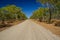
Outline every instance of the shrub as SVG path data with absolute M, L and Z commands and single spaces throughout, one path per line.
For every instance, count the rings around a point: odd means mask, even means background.
M 55 26 L 60 26 L 60 20 L 55 22 Z

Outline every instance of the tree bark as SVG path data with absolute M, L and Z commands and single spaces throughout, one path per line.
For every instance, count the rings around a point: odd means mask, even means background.
M 52 15 L 50 7 L 49 10 L 49 19 L 48 23 L 51 23 L 51 19 Z

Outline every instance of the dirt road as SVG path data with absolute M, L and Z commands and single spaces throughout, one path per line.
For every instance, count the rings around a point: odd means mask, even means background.
M 59 37 L 55 35 L 51 32 L 43 27 L 35 23 L 30 20 L 28 20 L 24 21 L 24 22 L 14 26 L 9 28 L 5 30 L 0 32 L 0 40 L 60 40 L 60 37 Z

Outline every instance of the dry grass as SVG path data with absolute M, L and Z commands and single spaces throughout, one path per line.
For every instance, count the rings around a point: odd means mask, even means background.
M 40 25 L 41 25 L 52 32 L 53 33 L 59 36 L 60 36 L 60 27 L 54 26 L 53 24 L 49 24 L 42 22 L 38 22 L 40 21 L 32 20 L 35 22 L 39 24 Z
M 18 24 L 23 22 L 25 20 L 17 21 L 19 20 L 13 22 L 11 22 L 13 23 L 9 22 L 6 27 L 4 27 L 0 28 L 0 31 L 2 31 L 10 27 Z M 12 26 L 7 26 L 10 25 Z M 0 24 L 1 24 L 1 23 L 0 22 Z

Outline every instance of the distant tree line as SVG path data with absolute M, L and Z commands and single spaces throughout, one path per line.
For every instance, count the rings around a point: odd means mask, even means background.
M 49 13 L 49 22 L 50 22 L 52 18 L 56 19 L 60 19 L 59 16 L 60 18 L 60 0 L 36 0 L 38 1 L 42 3 L 42 4 L 47 6 L 49 10 L 48 9 Z M 53 16 L 54 17 L 52 17 L 52 16 Z
M 4 7 L 1 7 L 0 10 L 0 21 L 2 24 L 5 24 L 5 21 L 12 21 L 19 20 L 23 20 L 27 19 L 26 15 L 22 12 L 21 8 L 14 5 L 8 5 Z M 2 21 L 3 22 L 1 22 L 1 21 Z
M 32 16 L 29 18 L 35 19 L 39 19 L 37 20 L 48 22 L 46 23 L 51 23 L 53 19 L 54 20 L 60 20 L 60 0 L 36 0 L 39 2 L 44 5 L 43 6 L 45 5 L 46 7 L 42 7 L 33 12 Z M 59 24 L 60 26 L 60 21 Z
M 44 8 L 42 7 L 34 11 L 31 17 L 29 18 L 39 20 L 40 22 L 45 21 L 47 21 L 48 17 L 48 8 Z

